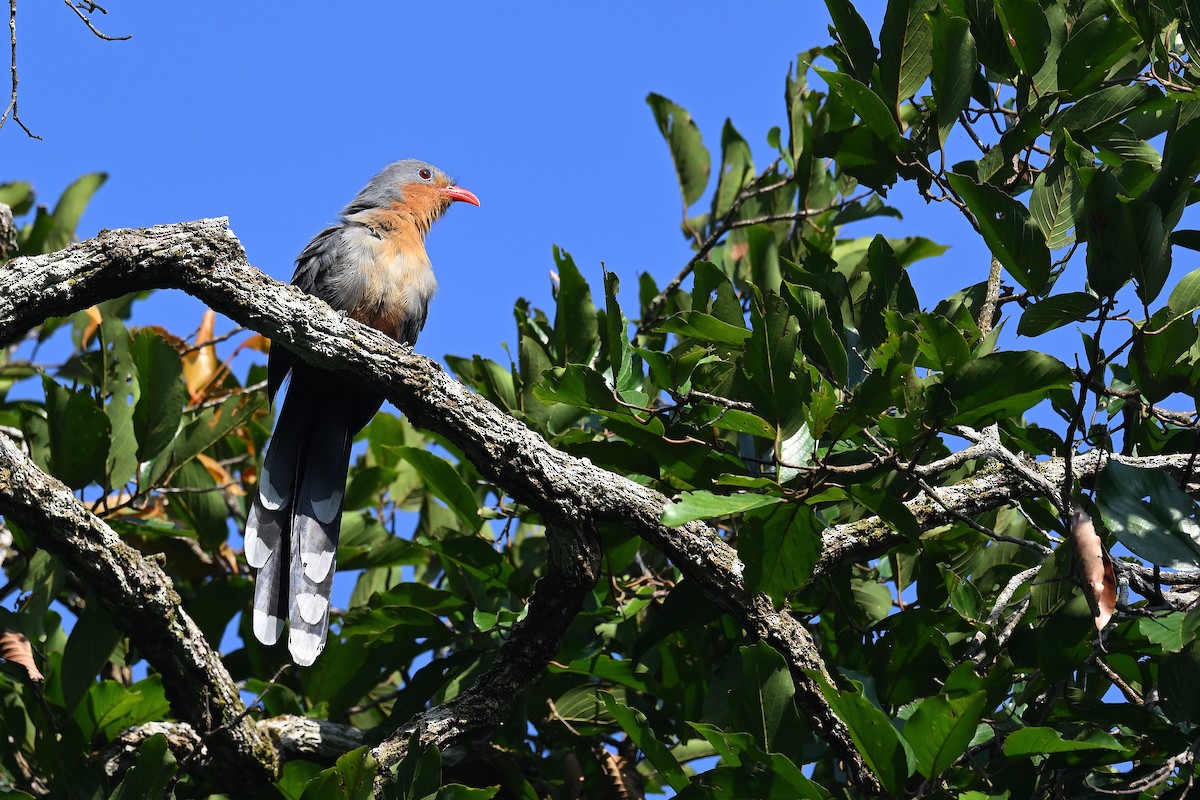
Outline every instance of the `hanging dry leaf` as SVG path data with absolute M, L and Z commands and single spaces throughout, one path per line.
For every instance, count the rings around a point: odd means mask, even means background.
M 268 353 L 271 344 L 269 339 L 261 334 L 254 334 L 239 345 L 238 350 L 244 349 L 252 349 L 264 353 Z
M 183 356 L 183 372 L 186 384 L 194 402 L 201 398 L 204 390 L 213 380 L 220 367 L 215 345 L 209 343 L 214 339 L 215 319 L 215 312 L 209 308 L 204 314 L 196 339 L 197 347 Z
M 207 454 L 200 453 L 196 457 L 217 484 L 225 491 L 237 496 L 245 496 L 245 492 L 239 484 L 235 483 L 229 470 Z
M 97 306 L 92 306 L 84 311 L 90 322 L 83 332 L 82 342 L 86 344 L 90 341 L 102 322 L 102 314 Z
M 221 542 L 218 548 L 216 556 L 216 561 L 224 566 L 230 574 L 237 575 L 240 573 L 240 568 L 236 554 L 227 542 Z
M 28 639 L 23 633 L 7 630 L 0 630 L 0 657 L 24 668 L 30 681 L 41 683 L 45 678 L 34 663 L 32 648 Z
M 1071 524 L 1071 534 L 1077 559 L 1078 571 L 1098 630 L 1103 630 L 1113 615 L 1116 605 L 1116 581 L 1111 559 L 1094 527 L 1092 519 L 1076 504 Z

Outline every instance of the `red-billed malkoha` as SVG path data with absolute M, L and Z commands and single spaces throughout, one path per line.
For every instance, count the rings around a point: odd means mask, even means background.
M 311 366 L 282 346 L 273 346 L 268 360 L 268 395 L 272 400 L 286 377 L 291 376 L 246 525 L 245 550 L 248 563 L 258 570 L 253 607 L 253 634 L 266 645 L 276 643 L 288 621 L 288 647 L 296 664 L 310 666 L 325 646 L 329 621 L 329 603 L 352 439 L 380 408 L 383 398 L 340 375 Z M 393 163 L 377 174 L 342 212 L 338 223 L 318 234 L 299 255 L 293 283 L 351 317 L 408 345 L 414 344 L 424 324 L 436 283 L 423 241 L 431 226 L 456 200 L 479 206 L 478 198 L 431 165 L 414 159 Z

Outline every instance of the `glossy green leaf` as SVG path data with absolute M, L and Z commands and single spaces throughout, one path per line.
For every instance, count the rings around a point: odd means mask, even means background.
M 726 120 L 721 136 L 722 156 L 716 191 L 713 198 L 712 220 L 720 220 L 728 214 L 741 190 L 755 179 L 755 171 L 749 147 L 745 140 L 734 127 L 731 120 Z
M 1053 159 L 1035 180 L 1029 203 L 1030 216 L 1044 235 L 1048 249 L 1057 250 L 1074 242 L 1074 227 L 1076 218 L 1081 212 L 1084 201 L 1084 189 L 1078 178 L 1075 169 L 1066 158 L 1060 156 Z
M 777 602 L 783 602 L 789 593 L 801 587 L 810 577 L 821 551 L 821 525 L 810 508 L 801 504 L 788 503 L 762 508 L 747 514 L 739 531 L 738 553 L 745 566 L 744 578 L 749 591 L 766 593 Z
M 110 422 L 110 435 L 109 450 L 106 460 L 106 476 L 108 486 L 121 487 L 135 475 L 138 465 L 134 418 L 135 406 L 141 396 L 130 345 L 130 335 L 119 318 L 102 308 L 103 317 L 100 327 L 100 352 L 103 359 L 103 369 L 100 388 L 104 403 L 104 411 Z
M 600 691 L 599 695 L 610 714 L 667 783 L 676 793 L 688 785 L 688 779 L 681 766 L 650 726 L 644 714 L 616 700 L 610 692 Z
M 82 215 L 93 195 L 107 179 L 106 173 L 93 173 L 81 177 L 68 186 L 58 200 L 52 213 L 46 213 L 40 209 L 32 226 L 28 231 L 22 231 L 23 239 L 20 243 L 22 253 L 28 255 L 58 251 L 71 242 Z
M 852 3 L 847 0 L 826 0 L 825 5 L 834 24 L 834 28 L 847 56 L 854 77 L 865 84 L 870 81 L 877 53 L 870 30 Z
M 897 794 L 913 770 L 912 755 L 906 742 L 883 712 L 878 709 L 860 694 L 849 692 L 840 692 L 819 675 L 813 675 L 814 679 L 834 711 L 847 727 L 856 747 L 869 767 L 889 794 Z
M 683 492 L 678 498 L 664 507 L 661 520 L 664 525 L 675 527 L 697 519 L 713 519 L 780 502 L 782 498 L 773 495 L 751 494 L 718 495 L 708 491 Z
M 35 195 L 31 184 L 24 181 L 14 181 L 12 182 L 0 183 L 0 202 L 9 206 L 14 217 L 22 216 L 32 208 L 35 199 Z
M 979 68 L 975 44 L 967 19 L 944 12 L 931 15 L 933 38 L 932 86 L 937 105 L 937 119 L 940 143 L 944 144 L 950 131 L 957 123 L 959 114 L 967 107 L 972 87 Z
M 1070 323 L 1082 320 L 1098 310 L 1100 303 L 1098 298 L 1083 292 L 1072 292 L 1048 297 L 1025 309 L 1022 313 L 1017 332 L 1023 336 L 1036 336 Z
M 392 448 L 395 454 L 412 464 L 420 474 L 430 492 L 447 504 L 470 531 L 478 531 L 482 524 L 478 511 L 480 505 L 471 490 L 461 476 L 448 461 L 426 450 L 412 447 Z
M 102 482 L 105 474 L 105 463 L 109 450 L 110 421 L 87 390 L 72 390 L 61 386 L 47 376 L 43 376 L 43 386 L 46 393 L 46 408 L 50 438 L 49 442 L 51 465 L 53 475 L 74 490 L 90 484 Z
M 589 287 L 570 255 L 556 246 L 553 251 L 558 280 L 558 288 L 554 332 L 554 338 L 557 348 L 557 364 L 564 366 L 571 363 L 588 364 L 599 348 L 598 325 Z
M 1069 368 L 1057 359 L 1035 351 L 1000 351 L 977 358 L 946 378 L 944 384 L 958 412 L 956 419 L 962 424 L 978 425 L 992 420 L 1016 416 L 1045 399 L 1048 391 L 1070 387 L 1073 377 Z
M 182 376 L 182 365 L 178 354 L 172 346 L 154 330 L 142 329 L 132 336 L 130 350 L 136 371 L 139 394 L 133 409 L 132 424 L 137 443 L 136 455 L 139 462 L 148 461 L 166 449 L 179 430 L 182 419 L 182 410 L 188 399 L 187 389 Z
M 1031 727 L 1020 728 L 1008 736 L 1004 742 L 1003 751 L 1006 756 L 1041 756 L 1058 753 L 1087 750 L 1120 750 L 1124 749 L 1114 737 L 1106 732 L 1095 730 L 1078 739 L 1067 739 L 1058 731 L 1050 727 Z
M 711 157 L 704 145 L 698 127 L 686 110 L 662 96 L 652 93 L 647 98 L 660 131 L 668 143 L 685 207 L 690 206 L 698 200 L 704 191 L 709 179 Z
M 825 80 L 831 90 L 851 106 L 862 121 L 884 144 L 894 152 L 901 146 L 902 137 L 894 114 L 882 100 L 864 84 L 846 74 L 822 69 L 818 67 L 814 70 Z
M 65 710 L 69 713 L 73 712 L 90 687 L 95 684 L 101 669 L 108 660 L 122 635 L 104 610 L 94 603 L 90 603 L 75 623 L 63 653 L 61 683 Z
M 987 694 L 981 691 L 961 697 L 951 699 L 941 695 L 931 696 L 921 701 L 907 721 L 904 728 L 905 739 L 910 743 L 919 771 L 928 778 L 938 776 L 956 762 L 970 744 L 987 702 Z
M 1010 49 L 1020 69 L 1031 75 L 1038 71 L 1046 58 L 1050 35 L 1045 13 L 1037 0 L 996 0 L 996 12 L 1007 34 Z
M 1190 313 L 1200 307 L 1200 269 L 1196 269 L 1183 276 L 1171 291 L 1168 301 L 1168 305 L 1173 315 L 1180 316 Z
M 1132 83 L 1127 85 L 1109 86 L 1081 99 L 1056 117 L 1053 123 L 1054 130 L 1066 129 L 1074 133 L 1084 134 L 1124 118 L 1135 110 L 1146 112 L 1166 107 L 1164 94 L 1156 87 L 1142 83 Z
M 1050 273 L 1050 255 L 1045 236 L 1031 223 L 1029 213 L 1021 203 L 992 186 L 978 184 L 965 175 L 953 173 L 949 177 L 950 185 L 964 200 L 978 222 L 983 237 L 992 253 L 1012 276 L 1028 291 L 1038 293 L 1044 288 Z
M 177 762 L 169 748 L 166 736 L 160 732 L 144 740 L 137 749 L 137 761 L 129 770 L 110 796 L 110 800 L 140 800 L 153 797 L 162 797 L 176 772 Z
M 936 5 L 935 0 L 889 0 L 880 34 L 879 81 L 878 90 L 885 103 L 894 108 L 902 101 L 914 95 L 929 76 L 933 65 L 932 44 L 932 31 L 927 16 Z
M 1106 529 L 1135 554 L 1154 564 L 1171 569 L 1195 569 L 1200 567 L 1200 522 L 1197 518 L 1197 504 L 1163 471 L 1131 467 L 1109 459 L 1097 480 L 1095 500 Z
M 657 328 L 662 331 L 677 334 L 710 343 L 735 347 L 744 343 L 752 335 L 749 330 L 722 321 L 710 315 L 695 311 L 679 313 L 663 321 Z

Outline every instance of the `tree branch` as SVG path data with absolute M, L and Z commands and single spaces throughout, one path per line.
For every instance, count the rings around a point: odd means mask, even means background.
M 674 564 L 747 629 L 779 651 L 788 662 L 796 688 L 796 702 L 835 751 L 861 791 L 877 794 L 878 783 L 809 672 L 830 678 L 811 635 L 794 617 L 774 610 L 767 596 L 749 594 L 742 580 L 743 565 L 713 529 L 697 521 L 673 530 L 659 522 L 667 498 L 654 490 L 553 449 L 543 438 L 445 374 L 434 362 L 341 315 L 299 289 L 276 282 L 248 264 L 242 249 L 223 218 L 136 230 L 109 231 L 53 254 L 15 259 L 8 264 L 9 289 L 0 300 L 0 344 L 13 341 L 48 316 L 68 314 L 106 299 L 145 289 L 178 287 L 233 319 L 288 346 L 315 365 L 353 377 L 386 396 L 416 425 L 446 436 L 489 479 L 517 501 L 537 511 L 552 527 L 579 532 L 606 521 L 622 524 L 660 549 Z
M 247 719 L 237 719 L 245 710 L 237 688 L 219 657 L 184 610 L 168 576 L 158 566 L 125 543 L 108 525 L 84 508 L 65 485 L 40 471 L 13 440 L 0 434 L 0 513 L 21 526 L 37 545 L 59 558 L 82 582 L 160 674 L 174 714 L 200 732 L 216 731 L 208 740 L 218 784 L 236 791 L 265 789 L 277 774 L 278 762 L 273 746 Z

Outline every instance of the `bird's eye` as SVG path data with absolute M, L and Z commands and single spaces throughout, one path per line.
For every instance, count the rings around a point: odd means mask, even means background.
M 430 169 L 426 168 L 421 168 L 418 172 L 418 176 L 425 181 L 429 181 L 432 177 L 432 173 Z

